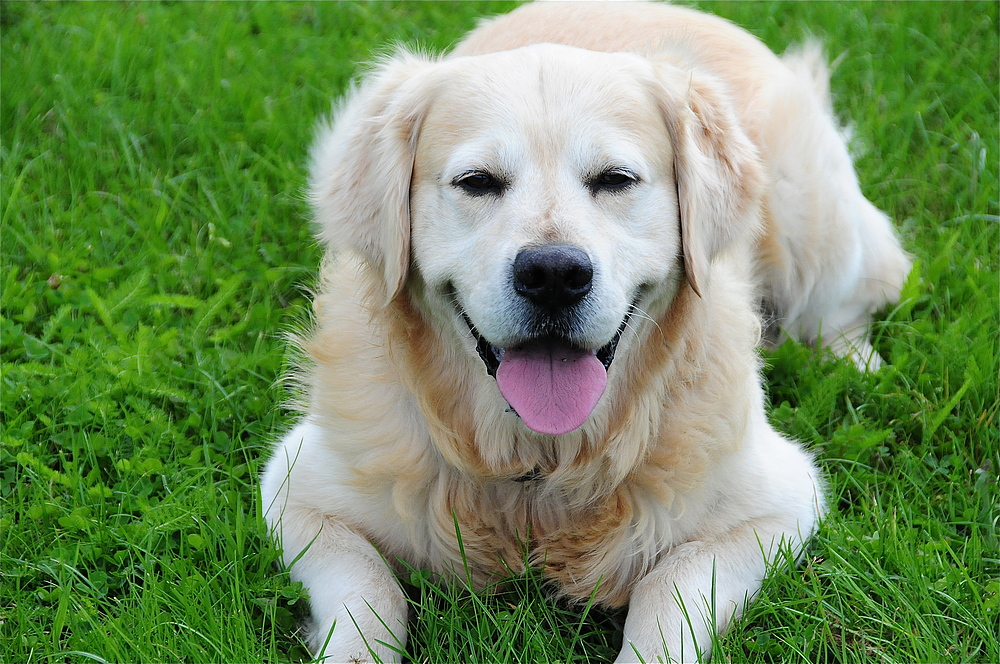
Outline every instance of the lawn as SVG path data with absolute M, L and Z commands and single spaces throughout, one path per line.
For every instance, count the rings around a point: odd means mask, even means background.
M 482 15 L 506 10 L 510 5 L 467 3 L 3 3 L 0 7 L 0 188 L 0 344 L 0 662 L 171 661 L 213 662 L 309 660 L 296 632 L 308 598 L 280 569 L 260 514 L 256 480 L 272 439 L 294 420 L 280 379 L 290 360 L 282 335 L 307 318 L 307 296 L 319 260 L 302 197 L 305 155 L 315 124 L 367 59 L 394 40 L 444 50 Z M 859 173 L 866 194 L 893 217 L 917 263 L 899 306 L 883 314 L 875 343 L 889 364 L 870 376 L 807 347 L 788 343 L 767 358 L 772 421 L 815 451 L 829 479 L 833 508 L 801 567 L 779 571 L 713 653 L 718 662 L 1000 662 L 1000 572 L 998 538 L 1000 278 L 998 199 L 998 3 L 699 3 L 745 26 L 778 51 L 810 34 L 822 38 L 835 65 L 832 85 L 839 115 L 853 123 Z M 409 649 L 412 661 L 601 661 L 616 651 L 622 615 L 552 604 L 535 575 L 516 580 L 500 594 L 476 596 L 415 569 L 407 580 L 416 609 Z

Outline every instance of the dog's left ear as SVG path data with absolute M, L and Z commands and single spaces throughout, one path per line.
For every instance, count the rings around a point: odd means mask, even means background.
M 410 248 L 409 197 L 418 133 L 432 95 L 428 79 L 437 63 L 402 50 L 395 55 L 385 59 L 345 96 L 330 125 L 321 127 L 311 153 L 309 192 L 319 236 L 333 254 L 348 249 L 364 258 L 384 285 L 384 303 L 391 301 L 402 289 L 408 273 Z
M 692 289 L 700 296 L 708 284 L 709 265 L 718 254 L 737 242 L 752 242 L 760 230 L 759 210 L 763 189 L 763 174 L 756 148 L 747 136 L 733 111 L 732 104 L 723 84 L 709 75 L 665 64 L 657 64 L 655 94 L 668 129 L 673 147 L 674 176 L 676 181 L 685 272 Z

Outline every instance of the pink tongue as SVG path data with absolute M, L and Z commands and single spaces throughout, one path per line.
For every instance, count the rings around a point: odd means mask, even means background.
M 520 349 L 506 349 L 495 377 L 502 395 L 530 429 L 546 434 L 563 434 L 579 428 L 590 415 L 604 391 L 607 380 L 606 369 L 593 352 L 576 350 L 560 344 L 548 342 L 532 344 Z

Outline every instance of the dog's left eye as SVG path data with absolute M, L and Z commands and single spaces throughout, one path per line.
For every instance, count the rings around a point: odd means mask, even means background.
M 456 178 L 452 181 L 452 185 L 460 188 L 474 196 L 489 195 L 487 194 L 497 195 L 503 192 L 506 184 L 503 180 L 485 171 L 476 170 L 466 173 Z
M 638 183 L 638 177 L 625 169 L 615 168 L 613 169 L 608 169 L 598 174 L 589 180 L 587 184 L 591 191 L 596 194 L 600 191 L 620 191 L 628 188 Z

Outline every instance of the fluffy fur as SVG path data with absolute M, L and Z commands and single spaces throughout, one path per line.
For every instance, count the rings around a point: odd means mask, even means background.
M 778 58 L 747 33 L 718 18 L 672 5 L 529 5 L 479 26 L 447 57 L 435 59 L 402 52 L 383 61 L 349 93 L 314 148 L 310 192 L 322 240 L 330 247 L 315 305 L 316 331 L 300 343 L 310 357 L 301 377 L 307 396 L 304 417 L 277 447 L 262 480 L 262 502 L 293 575 L 309 589 L 313 618 L 312 645 L 335 661 L 397 660 L 406 638 L 407 604 L 391 570 L 399 560 L 446 575 L 462 569 L 456 520 L 474 581 L 480 586 L 523 566 L 525 549 L 562 596 L 629 608 L 620 661 L 696 658 L 754 594 L 782 545 L 798 553 L 824 510 L 821 483 L 809 454 L 773 430 L 765 416 L 758 357 L 761 302 L 785 334 L 825 344 L 867 369 L 881 361 L 867 340 L 871 312 L 896 298 L 910 265 L 885 215 L 864 198 L 832 115 L 825 64 L 814 44 Z M 479 355 L 472 327 L 498 348 L 524 343 L 527 307 L 511 286 L 511 265 L 521 248 L 553 243 L 580 246 L 594 263 L 593 287 L 577 308 L 571 341 L 580 348 L 601 348 L 624 326 L 602 398 L 581 427 L 559 436 L 532 432 L 507 405 Z M 499 184 L 484 195 L 462 185 L 469 172 L 490 172 Z M 608 167 L 629 173 L 630 185 L 613 190 L 592 184 Z

